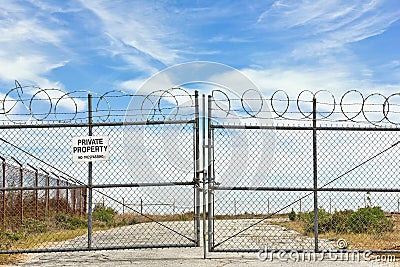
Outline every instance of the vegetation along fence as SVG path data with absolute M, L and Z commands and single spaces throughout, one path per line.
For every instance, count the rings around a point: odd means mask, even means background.
M 44 221 L 54 214 L 62 213 L 66 214 L 83 216 L 86 212 L 86 190 L 71 182 L 56 173 L 37 168 L 29 164 L 23 164 L 12 157 L 14 164 L 8 162 L 4 157 L 0 156 L 2 163 L 2 184 L 1 197 L 2 201 L 1 212 L 1 227 L 2 231 L 10 230 L 14 232 L 30 219 Z

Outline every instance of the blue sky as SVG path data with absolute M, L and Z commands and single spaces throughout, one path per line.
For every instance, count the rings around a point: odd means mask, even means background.
M 2 0 L 0 11 L 0 89 L 2 93 L 13 87 L 15 78 L 23 85 L 36 85 L 46 88 L 61 88 L 66 91 L 85 89 L 102 92 L 112 89 L 136 90 L 147 79 L 159 71 L 176 64 L 193 61 L 211 61 L 226 64 L 243 72 L 263 90 L 283 89 L 291 91 L 327 89 L 338 90 L 354 89 L 391 92 L 400 91 L 400 2 L 396 0 L 316 0 L 218 1 L 187 1 L 73 0 L 69 1 L 15 0 Z

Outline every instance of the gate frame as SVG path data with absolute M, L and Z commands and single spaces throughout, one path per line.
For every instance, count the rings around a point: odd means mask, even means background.
M 307 197 L 313 195 L 313 209 L 314 215 L 313 219 L 314 223 L 313 231 L 314 239 L 314 249 L 282 249 L 286 252 L 313 253 L 323 253 L 324 251 L 319 249 L 318 212 L 318 192 L 332 192 L 336 191 L 345 192 L 381 192 L 400 193 L 400 188 L 343 188 L 325 187 L 332 181 L 318 188 L 318 158 L 317 143 L 318 131 L 394 131 L 399 132 L 400 128 L 386 127 L 376 127 L 322 126 L 317 126 L 317 101 L 314 94 L 312 101 L 312 126 L 260 126 L 244 125 L 240 126 L 224 125 L 213 125 L 212 106 L 213 97 L 208 94 L 207 108 L 208 112 L 207 117 L 208 141 L 206 147 L 208 150 L 208 169 L 207 176 L 208 188 L 207 192 L 208 198 L 208 252 L 235 252 L 254 253 L 261 252 L 265 253 L 270 252 L 277 253 L 278 249 L 269 249 L 265 250 L 261 249 L 215 249 L 214 236 L 215 232 L 214 223 L 214 192 L 220 190 L 228 190 L 261 191 L 308 191 Z M 255 188 L 247 187 L 226 187 L 220 186 L 215 181 L 215 177 L 214 166 L 215 162 L 214 153 L 214 128 L 239 129 L 247 129 L 245 130 L 258 129 L 303 130 L 312 131 L 313 183 L 313 187 L 308 188 L 294 187 L 290 188 L 270 187 L 259 187 Z M 357 249 L 353 250 L 347 249 L 331 250 L 332 253 L 396 253 L 400 253 L 400 250 L 395 250 L 391 249 L 387 250 L 376 249 L 372 250 L 362 249 Z M 222 241 L 224 242 L 251 228 L 275 214 L 297 202 L 297 199 L 278 211 L 260 218 L 258 222 L 239 231 L 235 231 L 232 236 Z M 333 181 L 356 169 L 394 147 L 400 144 L 400 140 L 398 142 L 374 155 L 337 177 Z
M 92 95 L 89 93 L 87 97 L 88 109 L 88 123 L 60 123 L 38 124 L 26 124 L 0 125 L 0 130 L 6 129 L 69 128 L 88 128 L 88 133 L 90 137 L 93 133 L 93 127 L 119 126 L 146 125 L 158 125 L 189 124 L 193 125 L 193 180 L 182 182 L 146 183 L 127 183 L 113 184 L 109 183 L 97 184 L 93 184 L 93 163 L 88 161 L 88 172 L 87 183 L 78 180 L 54 166 L 42 160 L 38 157 L 1 138 L 2 141 L 26 153 L 42 163 L 79 182 L 79 186 L 71 184 L 52 186 L 48 184 L 45 186 L 25 186 L 22 184 L 17 187 L 4 187 L 5 178 L 3 180 L 3 186 L 1 189 L 3 202 L 5 201 L 7 192 L 30 190 L 34 191 L 56 189 L 56 190 L 65 189 L 82 189 L 88 192 L 83 196 L 87 206 L 83 207 L 87 213 L 88 228 L 87 229 L 87 247 L 73 248 L 26 249 L 0 250 L 0 254 L 38 253 L 51 252 L 97 251 L 102 250 L 136 249 L 147 248 L 189 247 L 200 247 L 200 232 L 201 234 L 200 219 L 201 208 L 200 201 L 200 194 L 202 190 L 200 186 L 201 181 L 200 179 L 201 171 L 199 171 L 200 165 L 200 128 L 199 105 L 199 98 L 198 91 L 194 90 L 194 118 L 186 120 L 156 121 L 124 122 L 93 122 L 93 116 Z M 93 190 L 105 188 L 140 187 L 151 187 L 154 186 L 193 186 L 193 239 L 186 236 L 184 237 L 193 242 L 192 244 L 169 244 L 113 246 L 92 247 L 93 222 L 92 218 L 93 208 Z M 127 205 L 111 196 L 108 196 L 104 193 L 97 191 L 97 192 L 113 201 L 130 209 Z M 173 229 L 154 219 L 150 220 L 169 230 L 182 235 Z M 5 169 L 4 167 L 6 159 L 0 156 L 0 158 L 3 162 L 3 176 L 5 177 Z M 5 218 L 3 210 L 1 218 L 3 225 Z M 39 168 L 47 174 L 49 173 L 41 168 Z

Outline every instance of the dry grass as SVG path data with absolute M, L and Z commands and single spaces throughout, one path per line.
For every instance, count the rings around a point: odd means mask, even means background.
M 293 230 L 300 233 L 304 234 L 304 222 L 303 222 L 299 220 L 292 221 L 289 220 L 280 222 L 276 221 L 272 221 L 271 224 L 277 225 L 283 227 L 287 229 Z
M 339 234 L 332 232 L 321 234 L 319 234 L 319 238 L 335 241 L 339 239 L 345 239 L 349 245 L 347 249 L 372 250 L 399 250 L 400 254 L 400 214 L 396 214 L 387 214 L 387 217 L 394 222 L 394 228 L 392 232 L 376 234 L 368 234 L 364 233 L 360 234 L 347 233 L 343 234 Z M 288 218 L 288 214 L 279 214 L 269 217 L 272 218 L 284 218 L 287 220 L 281 221 L 275 221 L 273 220 L 268 223 L 284 227 L 284 228 L 296 231 L 308 237 L 312 237 L 313 233 L 305 234 L 304 231 L 304 222 L 298 219 L 291 221 Z M 240 219 L 256 219 L 267 218 L 269 215 L 261 215 L 244 214 L 240 215 L 219 215 L 215 218 L 219 220 Z
M 51 243 L 69 240 L 79 236 L 85 235 L 87 232 L 87 228 L 80 228 L 73 230 L 68 230 L 52 229 L 48 232 L 31 234 L 25 236 L 18 240 L 13 242 L 10 250 L 34 249 L 46 247 L 46 244 L 51 245 Z M 114 227 L 156 221 L 162 222 L 163 221 L 189 221 L 194 219 L 194 213 L 183 213 L 185 214 L 163 215 L 156 215 L 144 214 L 144 216 L 137 214 L 119 214 L 115 215 L 115 222 L 112 226 L 101 222 L 94 222 L 93 227 L 93 231 L 106 230 Z M 26 255 L 20 254 L 0 254 L 0 265 L 14 264 L 23 261 Z M 50 224 L 54 224 L 54 222 L 50 222 Z
M 331 240 L 345 239 L 349 244 L 348 249 L 388 250 L 400 250 L 400 214 L 388 214 L 387 216 L 394 222 L 395 226 L 392 232 L 377 234 L 337 234 L 333 232 L 324 233 L 319 235 L 319 238 Z M 33 249 L 42 247 L 47 243 L 69 240 L 87 233 L 87 229 L 80 229 L 72 230 L 55 230 L 44 233 L 30 235 L 14 243 L 11 249 Z M 137 214 L 121 214 L 115 215 L 115 222 L 112 226 L 97 222 L 94 225 L 94 231 L 112 228 L 116 226 L 129 225 L 154 221 L 189 221 L 194 219 L 194 213 L 184 213 L 186 214 L 162 215 L 155 215 L 145 214 L 144 216 Z M 298 232 L 304 234 L 304 222 L 297 219 L 294 221 L 287 220 L 281 221 L 271 221 L 270 223 L 284 227 Z M 244 214 L 240 215 L 220 215 L 215 218 L 219 220 L 238 219 L 259 219 L 268 217 L 264 214 L 255 215 L 249 214 Z M 18 254 L 4 254 L 0 256 L 0 265 L 20 262 L 24 259 L 24 255 Z M 271 218 L 288 218 L 288 214 L 271 215 Z
M 194 220 L 194 215 L 193 211 L 188 213 L 178 214 L 158 215 L 146 214 L 142 215 L 138 214 L 119 214 L 115 215 L 115 223 L 117 226 L 120 225 L 131 225 L 139 223 L 143 223 L 155 221 L 161 222 L 166 221 L 189 221 Z M 202 215 L 200 215 L 200 218 L 202 218 Z
M 12 264 L 14 264 L 18 263 L 23 262 L 26 257 L 26 255 L 20 254 L 0 254 L 0 266 Z
M 347 233 L 342 233 L 338 234 L 333 232 L 319 234 L 319 238 L 331 240 L 335 240 L 342 239 L 346 240 L 348 244 L 348 249 L 369 250 L 399 250 L 400 253 L 400 214 L 387 214 L 387 217 L 391 219 L 395 223 L 394 228 L 392 232 L 390 232 L 375 234 L 359 233 L 361 234 Z M 273 224 L 281 226 L 291 230 L 294 230 L 300 233 L 304 234 L 304 222 L 297 219 L 294 221 L 276 222 L 272 222 Z M 308 236 L 312 236 L 312 233 L 307 235 Z
M 11 250 L 18 250 L 29 249 L 42 248 L 47 243 L 57 242 L 72 239 L 79 236 L 83 235 L 87 233 L 87 229 L 77 229 L 75 230 L 61 230 L 44 233 L 38 234 L 33 234 L 19 240 L 14 243 L 10 249 Z M 13 264 L 23 261 L 26 256 L 22 254 L 0 254 L 0 265 Z

